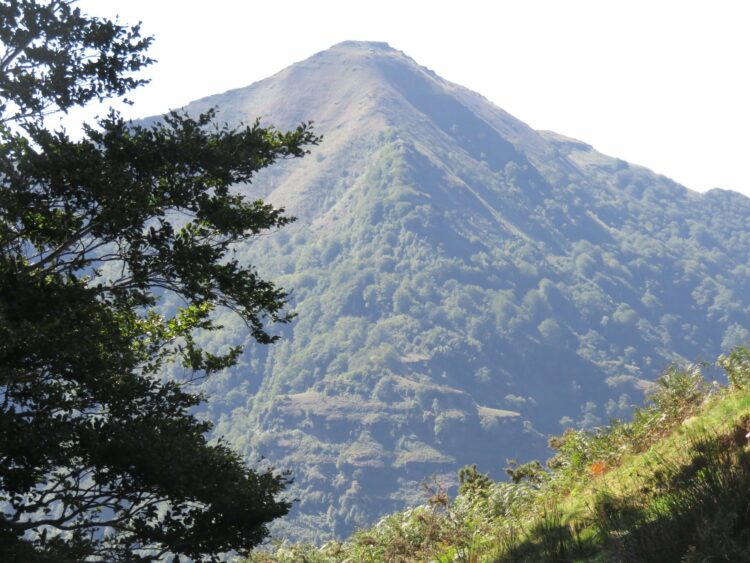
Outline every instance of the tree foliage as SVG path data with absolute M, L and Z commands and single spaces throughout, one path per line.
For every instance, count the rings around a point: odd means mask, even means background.
M 293 219 L 264 202 L 246 200 L 233 186 L 250 182 L 256 172 L 282 158 L 302 156 L 318 140 L 306 123 L 287 133 L 263 127 L 258 123 L 237 128 L 215 125 L 213 112 L 196 117 L 173 113 L 149 128 L 126 122 L 115 111 L 84 129 L 82 140 L 45 126 L 45 115 L 125 93 L 144 82 L 133 74 L 151 62 L 145 53 L 152 39 L 141 37 L 138 28 L 83 15 L 68 1 L 3 0 L 0 4 L 0 343 L 0 556 L 3 560 L 151 560 L 170 552 L 208 560 L 227 550 L 247 551 L 267 535 L 266 523 L 288 512 L 289 504 L 279 498 L 287 479 L 270 471 L 251 470 L 223 441 L 208 442 L 209 424 L 191 414 L 201 398 L 183 382 L 163 379 L 164 362 L 179 360 L 191 373 L 204 377 L 235 363 L 242 350 L 236 346 L 219 355 L 200 349 L 193 334 L 221 328 L 211 320 L 217 307 L 239 314 L 258 343 L 273 342 L 267 322 L 287 322 L 286 293 L 231 254 L 234 246 L 264 231 L 283 226 Z M 168 316 L 157 311 L 160 295 L 176 295 L 183 305 Z

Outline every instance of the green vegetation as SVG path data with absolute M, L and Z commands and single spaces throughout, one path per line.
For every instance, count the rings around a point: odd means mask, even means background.
M 459 468 L 470 462 L 497 481 L 508 458 L 524 461 L 546 455 L 547 438 L 570 427 L 594 429 L 610 418 L 627 418 L 658 369 L 676 360 L 714 357 L 749 337 L 750 315 L 750 199 L 720 189 L 699 195 L 646 170 L 600 154 L 588 145 L 550 133 L 534 131 L 475 94 L 444 81 L 399 52 L 382 45 L 346 43 L 297 64 L 267 80 L 196 103 L 171 121 L 148 120 L 136 128 L 107 119 L 79 144 L 37 130 L 30 147 L 77 174 L 50 178 L 41 158 L 25 173 L 32 184 L 65 192 L 96 173 L 108 190 L 96 194 L 114 222 L 144 212 L 123 247 L 100 246 L 99 253 L 132 249 L 134 263 L 184 275 L 195 309 L 170 291 L 112 295 L 112 304 L 127 309 L 129 298 L 158 298 L 159 314 L 136 324 L 125 335 L 157 347 L 163 341 L 192 365 L 215 371 L 199 388 L 208 401 L 193 409 L 196 389 L 162 383 L 193 377 L 180 361 L 150 364 L 154 392 L 173 388 L 184 409 L 202 422 L 183 433 L 200 446 L 209 419 L 233 450 L 251 463 L 263 457 L 292 472 L 296 482 L 270 506 L 279 514 L 297 497 L 288 518 L 274 521 L 275 535 L 319 543 L 374 523 L 380 516 L 420 502 L 419 482 L 435 474 L 453 495 Z M 83 345 L 74 361 L 109 361 L 104 351 L 119 351 L 120 333 L 83 321 L 101 318 L 119 326 L 98 307 L 76 316 L 56 309 L 47 286 L 25 296 L 8 285 L 3 304 L 24 309 L 18 319 L 31 319 L 27 305 L 36 304 L 40 323 L 7 329 L 1 342 L 55 350 L 46 339 Z M 205 220 L 225 226 L 260 218 L 258 237 L 220 239 L 222 267 L 236 264 L 247 284 L 232 285 L 236 297 L 260 290 L 271 309 L 242 309 L 243 317 L 219 306 L 222 291 L 200 276 L 226 273 L 210 266 L 214 248 L 196 259 L 192 244 L 207 236 Z M 21 251 L 34 252 L 34 244 L 57 244 L 76 226 L 59 197 L 12 202 L 13 215 L 2 224 L 40 229 Z M 100 281 L 116 280 L 121 271 L 111 263 L 98 273 L 80 264 L 37 280 L 88 299 Z M 264 167 L 278 157 L 299 155 L 305 131 L 288 136 L 260 127 L 242 128 L 259 116 L 285 130 L 310 117 L 327 138 L 311 158 Z M 199 224 L 190 226 L 181 211 L 149 216 L 150 206 L 175 187 L 198 189 Z M 163 442 L 153 449 L 130 443 L 154 458 L 170 483 L 199 474 Z M 69 443 L 58 436 L 72 428 L 48 419 L 32 440 L 15 440 L 21 456 L 41 445 L 67 455 Z M 240 194 L 246 204 L 260 199 L 282 205 L 300 220 L 273 234 L 263 230 L 285 220 L 263 205 L 237 208 Z M 44 73 L 40 92 L 88 74 Z M 87 81 L 63 102 L 112 93 Z M 263 321 L 295 311 L 296 321 L 265 333 Z M 227 128 L 207 131 L 203 115 L 214 106 Z M 33 99 L 22 98 L 5 108 L 9 113 L 36 111 Z M 4 147 L 36 156 L 11 130 L 4 130 L 15 143 Z M 157 422 L 174 413 L 157 400 L 151 411 Z M 105 51 L 107 33 L 87 35 L 86 26 L 78 31 Z M 137 70 L 138 60 L 106 59 L 118 69 Z M 240 181 L 214 209 L 212 197 L 234 180 Z M 516 466 L 513 475 L 534 491 L 526 476 L 535 468 Z M 14 74 L 5 77 L 8 89 L 27 85 Z M 122 400 L 120 415 L 130 417 L 133 401 Z M 243 159 L 242 174 L 230 174 L 234 158 Z M 66 44 L 53 58 L 80 53 Z M 274 347 L 257 344 L 274 336 L 282 336 Z M 175 160 L 158 160 L 166 144 Z M 7 28 L 2 40 L 24 39 Z M 132 168 L 117 155 L 138 156 Z M 216 476 L 209 463 L 199 481 Z M 276 292 L 277 286 L 295 289 L 288 297 Z M 10 427 L 5 439 L 26 435 Z M 129 180 L 131 171 L 144 182 L 136 187 Z M 152 421 L 139 420 L 138 430 L 151 428 Z M 223 331 L 204 330 L 209 319 Z M 47 62 L 46 46 L 34 52 Z M 85 67 L 98 76 L 102 66 Z M 16 230 L 1 233 L 14 240 Z
M 222 440 L 209 441 L 210 423 L 194 414 L 202 399 L 191 378 L 205 378 L 237 363 L 242 345 L 209 352 L 196 343 L 196 335 L 218 331 L 214 314 L 227 310 L 243 323 L 243 333 L 259 344 L 276 340 L 266 329 L 268 321 L 286 321 L 286 294 L 231 254 L 234 246 L 291 221 L 279 208 L 238 195 L 233 187 L 281 158 L 302 156 L 317 139 L 304 125 L 287 133 L 254 125 L 245 128 L 214 125 L 211 112 L 192 118 L 175 113 L 146 128 L 124 122 L 114 111 L 85 129 L 80 141 L 46 127 L 46 116 L 124 93 L 142 83 L 132 74 L 151 62 L 144 54 L 151 40 L 140 37 L 138 28 L 83 15 L 67 0 L 5 0 L 0 3 L 0 437 L 0 558 L 4 561 L 151 561 L 170 553 L 204 561 L 217 560 L 226 551 L 247 552 L 267 535 L 266 523 L 286 513 L 291 505 L 279 496 L 288 479 L 266 468 L 254 470 Z M 166 380 L 162 368 L 173 363 L 182 367 L 187 378 Z
M 477 95 L 435 76 L 398 51 L 380 45 L 349 43 L 332 48 L 252 86 L 200 101 L 187 108 L 194 113 L 216 104 L 222 117 L 248 119 L 248 107 L 282 128 L 311 117 L 326 139 L 309 158 L 266 171 L 242 192 L 283 204 L 299 221 L 277 233 L 236 248 L 237 256 L 256 265 L 263 276 L 291 289 L 290 308 L 298 314 L 294 322 L 280 328 L 281 342 L 269 348 L 250 344 L 241 324 L 227 314 L 218 319 L 227 329 L 202 341 L 209 350 L 249 343 L 237 365 L 207 382 L 208 412 L 219 433 L 251 460 L 264 456 L 294 473 L 291 497 L 300 499 L 273 533 L 317 543 L 344 536 L 416 501 L 421 480 L 439 474 L 453 494 L 459 468 L 470 463 L 500 480 L 506 459 L 527 460 L 547 456 L 547 437 L 570 427 L 596 428 L 612 418 L 627 418 L 661 368 L 673 362 L 715 357 L 749 338 L 750 320 L 750 198 L 717 189 L 700 195 L 648 170 L 603 155 L 583 143 L 532 130 Z M 286 92 L 315 92 L 315 96 L 281 96 Z M 367 455 L 350 455 L 367 444 Z
M 494 482 L 473 466 L 461 470 L 459 494 L 451 501 L 441 486 L 427 487 L 431 495 L 427 503 L 386 517 L 371 528 L 360 530 L 345 542 L 330 542 L 320 547 L 281 543 L 271 552 L 254 554 L 250 560 L 256 563 L 283 562 L 403 561 L 478 562 L 652 561 L 656 562 L 743 561 L 750 559 L 750 351 L 742 346 L 717 361 L 731 379 L 727 387 L 706 383 L 697 365 L 667 369 L 648 394 L 648 406 L 636 410 L 630 422 L 613 421 L 611 425 L 593 430 L 569 430 L 550 442 L 556 453 L 547 463 L 547 469 L 535 462 L 507 469 L 512 482 Z

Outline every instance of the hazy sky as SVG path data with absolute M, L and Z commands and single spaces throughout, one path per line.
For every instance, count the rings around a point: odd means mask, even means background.
M 743 1 L 606 0 L 462 0 L 458 1 L 380 0 L 376 2 L 325 0 L 178 0 L 82 0 L 77 4 L 85 13 L 120 17 L 124 23 L 143 22 L 144 32 L 157 36 L 150 54 L 159 61 L 147 73 L 153 82 L 130 96 L 137 104 L 124 112 L 133 118 L 164 112 L 200 97 L 251 84 L 338 42 L 349 39 L 386 41 L 445 78 L 475 90 L 536 129 L 549 129 L 588 142 L 600 151 L 650 168 L 698 191 L 720 186 L 750 195 L 750 44 L 750 3 Z

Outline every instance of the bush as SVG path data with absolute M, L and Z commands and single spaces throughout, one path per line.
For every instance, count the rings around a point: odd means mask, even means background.
M 750 350 L 743 346 L 737 346 L 727 355 L 723 355 L 718 358 L 717 363 L 724 371 L 727 376 L 730 387 L 736 389 L 747 389 L 750 382 Z

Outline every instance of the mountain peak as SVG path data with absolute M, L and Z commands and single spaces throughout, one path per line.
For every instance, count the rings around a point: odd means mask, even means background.
M 386 60 L 400 60 L 418 66 L 416 62 L 405 54 L 404 52 L 393 47 L 387 42 L 379 41 L 347 40 L 335 44 L 315 54 L 311 57 L 296 64 L 316 64 L 322 61 L 337 61 L 337 64 L 366 64 Z
M 336 44 L 331 47 L 330 50 L 360 50 L 364 49 L 374 51 L 397 51 L 386 42 L 372 41 L 347 40 Z

